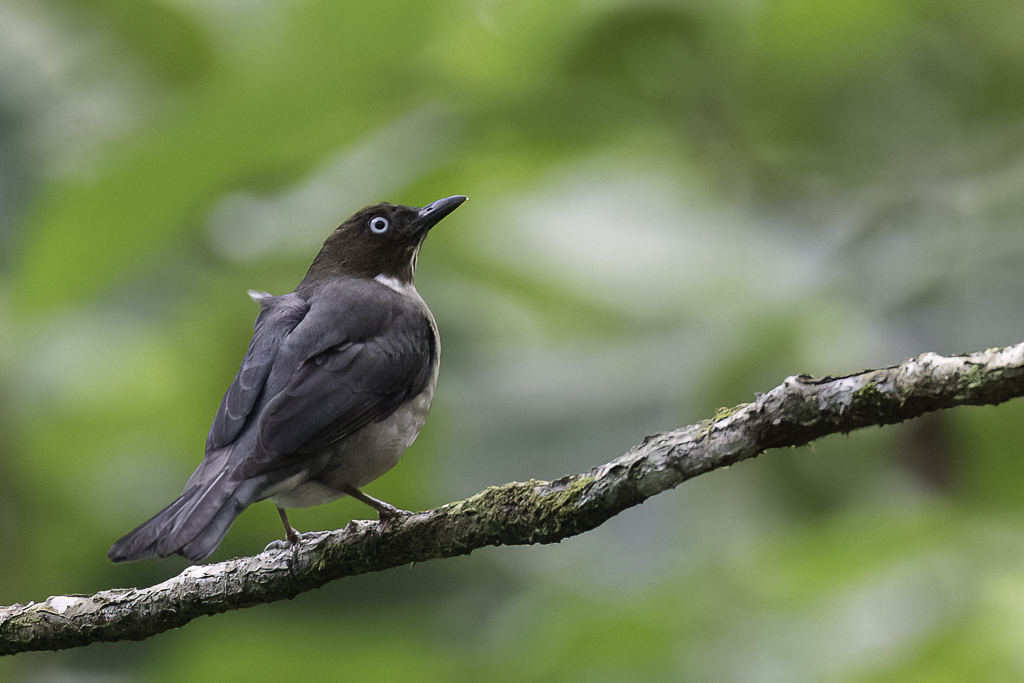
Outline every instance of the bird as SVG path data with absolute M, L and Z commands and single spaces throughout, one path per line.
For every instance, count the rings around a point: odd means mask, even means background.
M 176 500 L 112 545 L 108 556 L 114 563 L 178 554 L 195 563 L 209 556 L 220 544 L 235 519 L 252 503 L 270 498 L 276 505 L 285 529 L 284 547 L 297 548 L 301 538 L 288 521 L 286 509 L 315 506 L 349 495 L 375 509 L 381 522 L 408 513 L 363 492 L 361 488 L 393 468 L 416 438 L 430 408 L 439 371 L 440 339 L 434 317 L 412 282 L 419 253 L 429 230 L 468 199 L 455 194 L 420 208 L 386 203 L 365 207 L 343 222 L 326 240 L 293 293 L 275 296 L 250 290 L 249 294 L 260 306 L 247 352 L 217 411 L 206 442 L 205 455 Z

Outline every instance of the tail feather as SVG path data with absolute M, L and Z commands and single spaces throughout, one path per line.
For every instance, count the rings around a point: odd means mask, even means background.
M 163 557 L 175 552 L 176 548 L 172 547 L 175 539 L 187 539 L 192 538 L 208 525 L 210 519 L 228 502 L 235 489 L 225 479 L 227 472 L 223 470 L 214 479 L 201 486 L 187 487 L 180 500 L 187 497 L 173 516 L 167 519 L 160 531 L 161 540 L 157 547 Z
M 204 527 L 196 532 L 192 540 L 181 548 L 178 552 L 186 557 L 206 558 L 219 544 L 237 516 L 245 509 L 246 505 L 239 504 L 233 498 L 223 505 Z
M 152 557 L 166 557 L 172 554 L 179 554 L 194 562 L 204 559 L 216 548 L 227 533 L 235 518 L 249 505 L 257 500 L 261 487 L 255 479 L 236 481 L 222 473 L 206 485 L 187 488 L 181 496 L 149 520 L 116 542 L 107 554 L 115 562 L 132 561 Z

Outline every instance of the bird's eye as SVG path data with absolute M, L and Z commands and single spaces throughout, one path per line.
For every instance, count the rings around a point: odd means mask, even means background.
M 369 222 L 369 229 L 376 234 L 382 234 L 386 232 L 390 225 L 388 219 L 382 216 L 375 216 Z

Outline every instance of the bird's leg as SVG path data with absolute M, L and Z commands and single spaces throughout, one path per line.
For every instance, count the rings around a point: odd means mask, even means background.
M 298 532 L 290 525 L 285 509 L 277 507 L 278 512 L 285 528 L 286 534 L 286 540 L 289 545 L 294 548 L 299 544 L 300 540 Z
M 392 519 L 405 515 L 411 515 L 409 511 L 400 509 L 386 502 L 373 497 L 363 492 L 352 486 L 344 486 L 340 488 L 345 494 L 350 496 L 355 499 L 360 501 L 376 510 L 381 521 Z
M 291 550 L 293 558 L 297 556 L 300 544 L 300 535 L 289 523 L 285 510 L 278 506 L 277 509 L 285 528 L 285 539 L 273 541 L 265 547 L 264 552 L 271 550 Z

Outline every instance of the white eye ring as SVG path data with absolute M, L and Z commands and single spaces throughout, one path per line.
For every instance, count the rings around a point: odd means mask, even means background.
M 383 216 L 374 216 L 369 222 L 369 227 L 370 231 L 376 234 L 383 234 L 389 229 L 390 225 L 388 219 Z

